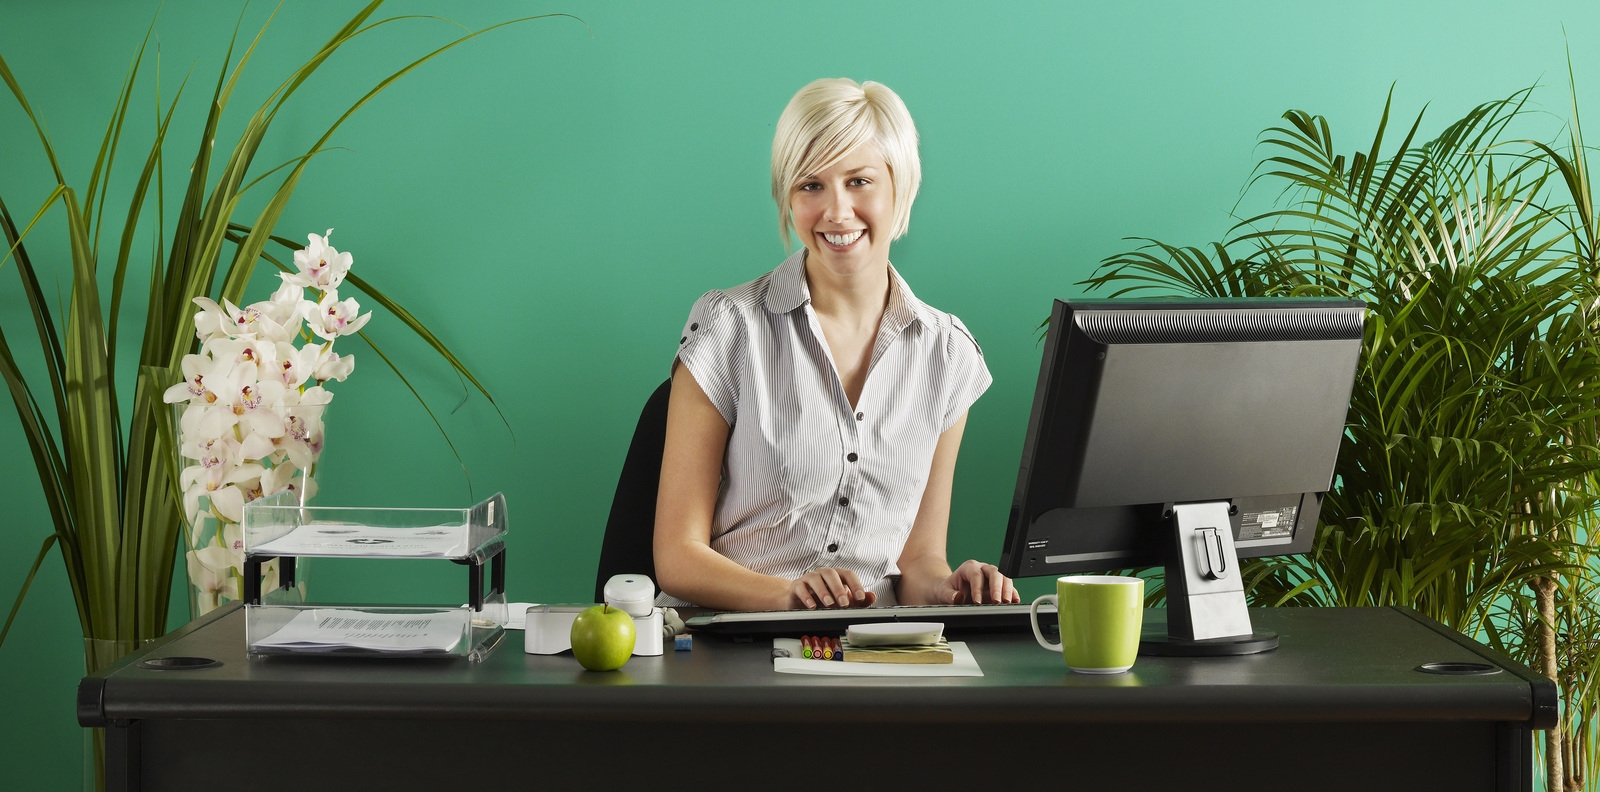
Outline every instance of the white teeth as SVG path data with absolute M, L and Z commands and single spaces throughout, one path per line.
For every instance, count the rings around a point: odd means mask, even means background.
M 847 246 L 854 243 L 864 232 L 864 230 L 859 230 L 846 234 L 833 234 L 823 233 L 824 238 L 833 245 L 840 246 Z

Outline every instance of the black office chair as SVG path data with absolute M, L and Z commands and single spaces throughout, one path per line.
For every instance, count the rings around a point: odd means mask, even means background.
M 594 602 L 603 602 L 605 583 L 615 574 L 644 574 L 655 580 L 653 553 L 653 534 L 657 494 L 659 486 L 671 383 L 670 378 L 653 391 L 644 405 L 620 474 L 605 532 L 597 571 Z

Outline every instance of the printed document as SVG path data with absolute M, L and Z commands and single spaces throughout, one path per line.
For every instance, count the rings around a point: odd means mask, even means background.
M 319 523 L 299 526 L 284 536 L 251 549 L 252 553 L 266 555 L 311 556 L 409 557 L 414 558 L 463 557 L 470 551 L 468 527 L 464 525 L 411 528 L 378 527 L 344 523 Z
M 253 643 L 252 649 L 278 649 L 302 653 L 335 652 L 358 650 L 391 654 L 446 654 L 452 652 L 462 640 L 463 624 L 468 614 L 460 610 L 413 613 L 375 613 L 349 609 L 319 608 L 301 611 L 281 629 L 266 638 Z

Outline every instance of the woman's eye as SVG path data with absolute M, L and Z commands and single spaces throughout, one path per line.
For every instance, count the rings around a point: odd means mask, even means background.
M 871 183 L 869 180 L 863 177 L 857 177 L 850 181 L 850 186 L 864 186 Z
M 820 184 L 815 182 L 806 182 L 808 183 L 803 183 L 796 188 L 800 191 L 816 191 L 822 188 Z

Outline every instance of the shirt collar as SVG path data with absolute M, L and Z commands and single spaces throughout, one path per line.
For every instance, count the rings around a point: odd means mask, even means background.
M 773 273 L 769 280 L 765 303 L 767 309 L 773 313 L 787 313 L 811 301 L 809 288 L 804 275 L 804 264 L 807 252 L 804 247 L 786 259 Z M 901 330 L 918 321 L 929 322 L 929 307 L 916 298 L 906 283 L 891 264 L 890 269 L 891 293 L 885 316 L 886 322 Z

